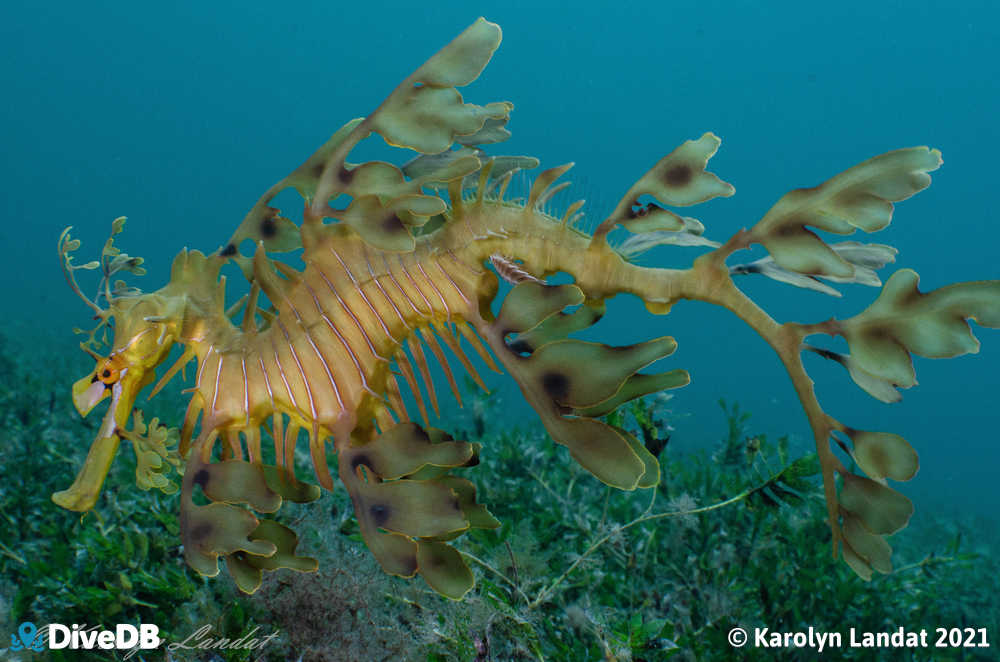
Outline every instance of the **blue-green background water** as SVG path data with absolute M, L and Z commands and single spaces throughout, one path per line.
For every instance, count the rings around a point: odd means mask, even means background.
M 716 241 L 752 224 L 788 189 L 813 185 L 866 158 L 897 147 L 926 144 L 942 149 L 945 163 L 930 189 L 899 205 L 891 227 L 869 239 L 899 247 L 898 266 L 914 267 L 925 290 L 959 280 L 999 278 L 997 208 L 999 13 L 994 3 L 860 2 L 814 4 L 785 2 L 474 3 L 449 1 L 430 3 L 127 3 L 7 2 L 0 14 L 0 132 L 6 207 L 0 234 L 4 248 L 5 331 L 58 362 L 78 352 L 71 327 L 88 325 L 87 310 L 63 282 L 54 250 L 60 230 L 71 223 L 84 243 L 81 260 L 99 250 L 114 216 L 130 217 L 119 246 L 146 259 L 150 274 L 132 283 L 151 290 L 164 284 L 171 257 L 183 246 L 212 251 L 221 244 L 260 194 L 299 163 L 346 120 L 369 112 L 411 70 L 481 15 L 502 25 L 505 40 L 481 79 L 463 92 L 470 102 L 513 101 L 512 138 L 498 152 L 535 155 L 547 167 L 573 160 L 575 188 L 598 217 L 664 153 L 710 129 L 725 141 L 710 168 L 736 187 L 737 195 L 690 209 Z M 993 513 L 1000 502 L 996 485 L 1000 331 L 976 330 L 984 344 L 978 357 L 916 363 L 920 385 L 895 406 L 878 404 L 854 386 L 838 366 L 809 361 L 823 402 L 832 414 L 856 428 L 899 431 L 919 450 L 923 464 L 915 481 L 902 487 L 922 511 Z M 764 343 L 729 315 L 695 304 L 679 305 L 669 317 L 650 317 L 634 302 L 622 301 L 602 325 L 602 338 L 618 344 L 669 333 L 680 343 L 668 366 L 688 368 L 694 380 L 673 399 L 677 444 L 693 447 L 718 439 L 722 424 L 716 400 L 738 400 L 767 431 L 793 433 L 803 449 L 809 445 L 807 424 L 783 371 Z M 875 298 L 877 290 L 847 286 L 842 300 L 766 282 L 740 281 L 777 319 L 809 321 L 853 315 Z M 698 251 L 678 248 L 656 252 L 646 263 L 685 267 Z

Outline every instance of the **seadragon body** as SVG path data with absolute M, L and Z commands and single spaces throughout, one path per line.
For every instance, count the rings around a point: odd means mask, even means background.
M 221 556 L 242 590 L 256 590 L 265 569 L 315 569 L 315 561 L 295 555 L 295 532 L 259 514 L 276 512 L 284 499 L 310 502 L 319 491 L 295 476 L 295 454 L 300 434 L 306 438 L 319 485 L 333 489 L 326 448 L 333 443 L 340 479 L 351 495 L 364 538 L 386 571 L 408 577 L 419 572 L 436 591 L 458 598 L 472 586 L 472 574 L 448 541 L 469 529 L 499 524 L 475 499 L 475 486 L 451 471 L 474 465 L 480 448 L 427 426 L 427 404 L 439 409 L 427 353 L 442 367 L 456 398 L 460 398 L 448 354 L 482 386 L 466 346 L 488 367 L 511 374 L 553 438 L 599 479 L 622 489 L 654 487 L 660 478 L 656 458 L 627 432 L 598 420 L 628 400 L 689 382 L 685 370 L 648 375 L 637 371 L 674 351 L 674 340 L 666 336 L 624 348 L 570 339 L 602 316 L 606 300 L 623 292 L 637 296 L 657 315 L 684 298 L 712 302 L 735 312 L 771 345 L 789 373 L 816 436 L 835 547 L 862 577 L 891 568 L 884 536 L 904 526 L 913 508 L 885 479 L 906 480 L 916 472 L 916 453 L 896 434 L 851 429 L 823 412 L 801 361 L 803 350 L 843 363 L 859 386 L 884 402 L 898 399 L 896 388 L 914 385 L 911 355 L 952 356 L 977 349 L 965 319 L 1000 327 L 1000 282 L 983 280 L 920 294 L 913 271 L 896 272 L 874 304 L 857 317 L 814 324 L 777 323 L 737 288 L 732 276 L 757 272 L 801 287 L 831 291 L 821 280 L 880 284 L 873 271 L 891 260 L 895 250 L 878 244 L 825 244 L 807 225 L 838 234 L 879 230 L 890 222 L 893 204 L 926 187 L 941 155 L 925 147 L 898 150 L 860 164 L 817 187 L 789 192 L 755 225 L 720 245 L 703 238 L 701 224 L 639 197 L 650 196 L 666 206 L 689 206 L 734 191 L 705 168 L 720 142 L 712 133 L 682 144 L 640 179 L 591 235 L 572 223 L 582 200 L 557 219 L 544 210 L 568 165 L 541 172 L 523 203 L 504 199 L 513 171 L 538 164 L 528 157 L 487 157 L 481 146 L 504 140 L 511 103 L 465 104 L 456 89 L 476 79 L 501 41 L 499 27 L 481 19 L 411 75 L 371 115 L 348 123 L 302 165 L 264 194 L 226 244 L 210 255 L 185 250 L 175 259 L 169 285 L 148 295 L 109 285 L 112 272 L 139 264 L 108 243 L 100 261 L 83 266 L 104 270 L 106 308 L 86 300 L 116 335 L 108 357 L 95 354 L 97 366 L 73 388 L 74 403 L 84 416 L 107 396 L 112 402 L 76 482 L 52 498 L 63 507 L 84 512 L 93 506 L 121 438 L 131 440 L 139 458 L 139 486 L 172 489 L 165 470 L 184 459 L 180 525 L 187 561 L 202 574 L 216 575 Z M 166 447 L 167 431 L 156 424 L 127 426 L 139 391 L 151 384 L 174 343 L 184 351 L 153 387 L 154 394 L 188 362 L 196 361 L 194 382 L 176 453 Z M 401 168 L 385 162 L 347 163 L 352 147 L 372 133 L 423 154 Z M 688 270 L 639 266 L 630 257 L 659 243 L 711 246 Z M 291 186 L 306 200 L 302 223 L 296 225 L 268 205 L 274 195 Z M 235 261 L 251 285 L 247 296 L 227 308 L 221 267 Z M 853 352 L 846 356 L 803 343 L 813 334 L 844 335 Z M 727 265 L 726 258 L 758 242 L 772 255 L 751 264 Z M 69 255 L 79 245 L 65 233 L 59 247 L 71 283 L 78 292 Z M 490 311 L 502 278 L 514 283 L 497 316 Z M 831 442 L 851 455 L 868 477 L 853 474 L 835 454 Z M 276 259 L 274 254 L 302 248 L 300 271 Z M 606 235 L 620 225 L 633 235 L 615 248 Z M 556 271 L 572 275 L 573 284 L 549 285 L 545 279 Z M 404 386 L 416 404 L 423 428 L 404 404 Z

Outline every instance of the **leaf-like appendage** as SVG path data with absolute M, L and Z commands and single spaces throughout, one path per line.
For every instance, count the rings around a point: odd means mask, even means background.
M 164 475 L 172 468 L 176 470 L 180 467 L 181 460 L 176 448 L 178 429 L 159 425 L 159 418 L 154 418 L 146 427 L 141 410 L 137 409 L 133 413 L 133 428 L 129 430 L 119 430 L 121 436 L 131 441 L 136 455 L 136 483 L 139 488 L 145 490 L 156 488 L 167 494 L 173 494 L 179 487 Z
M 246 593 L 254 593 L 261 585 L 263 572 L 285 568 L 301 572 L 312 572 L 318 569 L 318 560 L 309 557 L 295 556 L 295 550 L 298 544 L 298 537 L 293 530 L 272 520 L 260 520 L 257 527 L 250 535 L 250 539 L 270 542 L 276 547 L 275 552 L 269 556 L 261 556 L 241 551 L 235 552 L 226 556 L 227 569 L 240 589 Z
M 414 217 L 420 217 L 419 225 L 425 223 L 428 217 L 444 213 L 448 205 L 439 197 L 419 194 L 406 194 L 390 200 L 388 204 L 389 209 L 397 213 L 405 212 Z
M 412 159 L 403 165 L 401 169 L 404 174 L 411 179 L 426 178 L 444 169 L 459 160 L 468 157 L 479 159 L 479 150 L 464 146 L 456 150 L 448 150 L 435 154 L 422 154 Z
M 841 520 L 841 548 L 845 561 L 864 581 L 870 581 L 873 570 L 883 573 L 891 572 L 891 548 L 884 537 L 905 527 L 913 512 L 913 505 L 905 496 L 885 485 L 885 479 L 877 474 L 912 475 L 910 468 L 915 473 L 915 454 L 902 439 L 892 434 L 851 431 L 859 458 L 859 465 L 867 465 L 877 480 L 862 477 L 846 471 L 842 471 L 843 483 L 837 499 L 839 505 L 837 509 Z
M 416 541 L 405 535 L 377 530 L 359 520 L 363 536 L 366 544 L 385 572 L 402 577 L 410 578 L 416 574 L 418 568 L 417 557 L 417 545 Z
M 524 281 L 515 286 L 504 300 L 500 314 L 485 337 L 502 359 L 510 374 L 518 381 L 525 396 L 540 415 L 548 433 L 556 442 L 566 446 L 581 465 L 607 484 L 623 489 L 652 487 L 659 481 L 659 467 L 655 457 L 625 431 L 592 418 L 607 414 L 623 403 L 659 389 L 681 386 L 689 382 L 687 373 L 679 370 L 657 375 L 637 374 L 637 370 L 672 353 L 677 344 L 668 336 L 628 347 L 613 347 L 597 343 L 566 339 L 567 334 L 584 328 L 599 319 L 604 308 L 585 306 L 571 313 L 561 312 L 564 307 L 585 303 L 582 291 L 574 285 L 549 285 L 536 281 Z M 505 339 L 509 333 L 518 333 L 508 343 Z
M 485 506 L 476 502 L 476 487 L 472 482 L 466 479 L 449 475 L 445 475 L 436 479 L 436 482 L 449 488 L 458 496 L 460 507 L 471 528 L 491 529 L 499 527 L 500 523 L 488 510 Z
M 448 487 L 435 481 L 394 480 L 380 483 L 359 482 L 357 491 L 351 495 L 357 498 L 356 508 L 358 517 L 369 519 L 379 528 L 412 537 L 438 536 L 467 529 L 469 525 L 463 514 L 456 494 Z
M 260 584 L 261 571 L 284 567 L 303 571 L 316 570 L 315 560 L 293 555 L 298 539 L 292 530 L 269 520 L 260 520 L 248 509 L 233 504 L 245 503 L 258 512 L 276 512 L 285 498 L 299 503 L 317 499 L 319 493 L 318 487 L 299 482 L 286 468 L 233 459 L 210 462 L 204 461 L 205 445 L 215 439 L 213 435 L 208 442 L 200 440 L 191 448 L 184 474 L 184 482 L 181 497 L 181 531 L 186 562 L 204 576 L 215 576 L 218 572 L 218 557 L 225 557 L 228 569 L 242 591 L 253 592 Z M 195 505 L 195 488 L 200 488 L 203 497 L 211 502 L 207 505 Z
M 860 576 L 868 582 L 871 578 L 872 570 L 887 574 L 892 571 L 891 554 L 891 548 L 882 535 L 877 535 L 868 530 L 858 518 L 847 512 L 842 512 L 842 518 L 843 522 L 842 529 L 844 537 L 843 546 L 843 552 L 845 560 L 852 569 Z
M 568 306 L 581 304 L 584 300 L 583 292 L 574 285 L 549 286 L 536 281 L 526 281 L 519 284 L 507 295 L 495 324 L 502 331 L 502 335 L 529 331 Z
M 642 368 L 659 359 L 669 355 L 676 349 L 676 343 L 672 337 L 664 337 L 634 345 L 622 347 L 614 347 L 602 344 L 575 340 L 561 340 L 542 345 L 525 362 L 527 372 L 538 382 L 543 391 L 561 406 L 579 409 L 595 406 L 615 396 L 630 377 Z
M 823 276 L 824 279 L 836 282 L 855 283 L 870 286 L 881 286 L 882 283 L 877 274 L 877 270 L 894 261 L 898 251 L 894 247 L 881 244 L 862 244 L 853 240 L 829 245 L 836 255 L 853 265 L 854 273 L 849 277 Z M 825 284 L 815 276 L 787 270 L 777 265 L 773 256 L 767 256 L 753 262 L 729 266 L 730 275 L 760 274 L 777 281 L 839 297 L 841 292 Z
M 418 182 L 421 186 L 436 189 L 444 188 L 451 181 L 463 176 L 462 189 L 471 188 L 477 185 L 480 168 L 487 163 L 491 163 L 488 178 L 494 182 L 519 170 L 533 169 L 539 165 L 539 161 L 536 157 L 522 156 L 490 156 L 483 150 L 464 146 L 456 150 L 449 150 L 436 154 L 419 155 L 402 166 L 402 172 L 408 177 Z M 466 139 L 473 138 L 458 136 L 455 141 L 467 145 Z
M 772 207 L 751 231 L 751 240 L 763 244 L 781 268 L 803 274 L 850 279 L 855 276 L 855 267 L 809 230 L 806 225 L 840 235 L 852 234 L 857 228 L 871 233 L 886 227 L 892 218 L 893 203 L 907 198 L 927 187 L 931 181 L 927 172 L 937 169 L 941 163 L 940 151 L 924 147 L 916 147 L 894 151 L 870 159 L 835 176 L 817 187 L 790 191 Z
M 273 542 L 262 540 L 251 540 L 250 536 L 257 528 L 259 520 L 246 509 L 224 503 L 211 503 L 202 507 L 192 504 L 182 505 L 181 528 L 185 559 L 192 568 L 204 576 L 214 576 L 218 574 L 218 557 L 241 551 L 259 556 L 271 556 L 277 549 Z
M 351 497 L 362 534 L 371 551 L 386 572 L 410 578 L 419 571 L 431 587 L 450 598 L 458 599 L 472 587 L 472 576 L 460 555 L 444 543 L 472 528 L 496 528 L 500 524 L 483 505 L 476 503 L 474 483 L 447 474 L 448 469 L 477 463 L 477 445 L 451 440 L 444 432 L 430 428 L 426 431 L 411 422 L 394 426 L 368 443 L 356 444 L 341 450 L 338 459 L 341 478 Z
M 411 208 L 396 202 L 402 197 L 419 194 L 422 186 L 462 178 L 481 168 L 477 156 L 454 158 L 447 155 L 441 168 L 422 167 L 423 175 L 407 181 L 400 169 L 390 163 L 374 162 L 353 166 L 345 160 L 356 144 L 376 131 L 391 145 L 409 148 L 425 154 L 446 153 L 454 142 L 470 145 L 498 142 L 510 136 L 505 126 L 513 106 L 507 102 L 495 102 L 481 106 L 464 103 L 456 88 L 472 82 L 488 63 L 501 40 L 500 27 L 481 18 L 401 83 L 370 116 L 350 121 L 294 171 L 269 189 L 254 205 L 230 240 L 220 249 L 220 255 L 239 260 L 239 247 L 245 239 L 263 243 L 266 251 L 287 251 L 310 245 L 323 218 L 333 218 L 354 228 L 367 242 L 383 250 L 402 252 L 413 250 L 414 241 L 408 226 L 419 225 L 432 215 L 424 203 Z M 301 230 L 268 205 L 277 194 L 291 186 L 307 201 L 306 224 Z M 328 203 L 341 195 L 352 196 L 352 204 L 346 209 L 332 209 Z
M 452 547 L 442 542 L 428 541 L 418 541 L 416 559 L 419 572 L 429 586 L 439 593 L 453 600 L 460 600 L 474 585 L 474 578 L 471 571 L 458 552 Z
M 307 204 L 311 204 L 315 196 L 320 176 L 329 158 L 344 142 L 354 131 L 364 118 L 355 118 L 344 125 L 339 129 L 318 149 L 303 163 L 278 184 L 274 188 L 294 187 Z
M 288 219 L 280 216 L 279 210 L 269 206 L 270 201 L 286 188 L 294 187 L 309 205 L 313 201 L 321 174 L 328 159 L 364 119 L 358 118 L 344 125 L 302 164 L 286 177 L 271 187 L 255 204 L 242 221 L 222 250 L 224 255 L 236 257 L 240 246 L 244 240 L 249 239 L 255 244 L 263 242 L 265 250 L 273 252 L 282 252 L 294 250 L 302 246 L 299 228 Z
M 280 508 L 282 501 L 281 497 L 270 489 L 261 465 L 233 459 L 207 464 L 201 464 L 195 471 L 193 478 L 195 484 L 200 486 L 207 497 L 213 501 L 229 503 L 246 503 L 259 512 L 275 512 Z
M 847 354 L 843 359 L 842 363 L 847 369 L 852 380 L 867 393 L 881 402 L 890 403 L 898 402 L 902 399 L 902 395 L 892 381 L 880 378 L 867 372 L 858 366 L 857 361 Z
M 871 396 L 885 403 L 893 403 L 902 400 L 902 395 L 895 387 L 893 382 L 868 373 L 859 367 L 858 363 L 852 356 L 814 347 L 809 345 L 803 345 L 806 349 L 813 351 L 828 359 L 836 361 L 847 369 L 853 381 Z
M 614 411 L 619 406 L 636 398 L 664 390 L 686 386 L 690 381 L 690 376 L 686 370 L 678 369 L 664 373 L 654 374 L 632 374 L 618 390 L 615 395 L 593 406 L 575 409 L 576 414 L 589 417 L 598 417 L 606 415 Z
M 382 196 L 390 198 L 412 191 L 412 187 L 407 183 L 401 170 L 395 165 L 381 161 L 371 161 L 355 166 L 345 165 L 345 169 L 336 189 L 337 193 L 347 194 L 354 198 L 360 198 L 366 196 Z
M 642 478 L 648 474 L 659 475 L 658 462 L 655 469 L 646 465 L 647 458 L 638 454 L 626 437 L 626 431 L 591 418 L 567 418 L 559 416 L 543 418 L 546 430 L 554 441 L 567 447 L 571 455 L 579 464 L 604 483 L 623 490 L 632 490 L 644 483 Z
M 415 240 L 396 212 L 386 207 L 376 195 L 370 195 L 355 198 L 347 209 L 337 214 L 338 219 L 349 225 L 369 244 L 384 251 L 399 252 L 412 251 L 415 246 Z
M 476 79 L 488 63 L 502 39 L 499 26 L 480 18 L 417 70 L 406 83 L 395 90 L 372 118 L 372 126 L 389 144 L 410 148 L 425 154 L 434 154 L 445 151 L 459 135 L 475 135 L 482 131 L 487 121 L 492 121 L 491 128 L 505 123 L 513 106 L 506 102 L 491 103 L 484 107 L 462 103 L 462 98 L 455 88 L 467 85 Z
M 585 329 L 593 325 L 604 315 L 606 307 L 603 302 L 588 302 L 569 313 L 560 312 L 547 318 L 529 330 L 519 333 L 510 341 L 509 346 L 514 352 L 532 352 L 544 344 L 568 337 L 571 333 Z
M 448 149 L 457 136 L 477 133 L 487 120 L 507 119 L 514 106 L 508 102 L 496 102 L 481 106 L 463 103 L 462 96 L 453 88 L 437 88 L 426 85 L 393 94 L 373 122 L 373 127 L 390 145 L 407 148 L 426 154 L 435 154 Z
M 836 254 L 855 267 L 855 273 L 851 278 L 826 277 L 833 282 L 854 283 L 869 286 L 881 286 L 882 282 L 876 272 L 887 264 L 894 262 L 898 251 L 895 247 L 882 244 L 864 244 L 854 241 L 847 241 L 829 245 Z
M 438 87 L 462 87 L 476 80 L 488 63 L 501 42 L 502 34 L 499 26 L 481 17 L 422 65 L 414 74 L 414 79 L 427 85 Z
M 706 170 L 708 160 L 714 155 L 721 143 L 720 139 L 712 133 L 706 133 L 698 139 L 687 141 L 659 161 L 656 165 L 634 184 L 620 201 L 609 218 L 602 222 L 595 232 L 595 236 L 602 236 L 619 224 L 633 232 L 670 231 L 683 231 L 685 227 L 684 219 L 670 211 L 651 203 L 637 207 L 641 196 L 649 194 L 664 204 L 674 206 L 688 206 L 700 203 L 716 197 L 728 197 L 734 194 L 734 187 Z
M 854 445 L 853 455 L 859 466 L 868 476 L 876 480 L 883 480 L 887 478 L 898 481 L 909 481 L 916 473 L 919 467 L 919 462 L 917 454 L 910 444 L 900 436 L 894 433 L 851 430 L 846 430 Z
M 842 472 L 844 481 L 839 497 L 840 506 L 856 516 L 868 530 L 875 534 L 886 535 L 894 533 L 906 526 L 913 512 L 913 505 L 907 497 L 879 482 L 847 472 Z
M 720 243 L 709 239 L 703 236 L 704 225 L 696 219 L 689 217 L 681 217 L 682 229 L 674 231 L 660 230 L 646 232 L 635 230 L 635 226 L 630 226 L 630 230 L 638 232 L 630 237 L 614 248 L 626 259 L 631 260 L 660 245 L 687 246 L 704 246 L 714 248 L 721 247 Z
M 481 18 L 399 85 L 375 112 L 363 121 L 363 126 L 352 132 L 351 139 L 329 157 L 317 184 L 315 198 L 310 204 L 312 218 L 331 217 L 347 222 L 370 243 L 385 250 L 402 251 L 413 250 L 413 241 L 405 214 L 398 216 L 391 210 L 381 208 L 384 200 L 419 192 L 425 178 L 403 182 L 402 171 L 385 163 L 380 167 L 392 167 L 392 179 L 398 179 L 401 185 L 393 187 L 390 181 L 362 186 L 357 182 L 365 178 L 361 170 L 373 164 L 365 164 L 351 170 L 343 160 L 352 146 L 362 138 L 361 129 L 367 128 L 378 133 L 391 145 L 409 148 L 425 154 L 436 154 L 447 151 L 459 136 L 470 136 L 470 140 L 497 140 L 503 137 L 505 123 L 513 106 L 505 101 L 480 106 L 465 103 L 455 88 L 472 82 L 487 64 L 501 40 L 500 27 Z M 448 162 L 442 169 L 424 174 L 429 181 L 449 181 L 466 176 L 481 167 L 477 157 L 462 157 Z M 328 207 L 327 202 L 340 194 L 352 195 L 357 203 L 360 196 L 369 196 L 365 209 L 347 210 L 346 217 Z
M 486 144 L 493 144 L 505 141 L 511 137 L 511 132 L 505 128 L 509 118 L 505 118 L 494 118 L 488 119 L 480 130 L 473 134 L 456 136 L 455 142 L 464 146 L 476 146 Z
M 852 368 L 905 389 L 916 384 L 911 353 L 930 358 L 944 358 L 977 352 L 979 345 L 966 320 L 970 318 L 987 327 L 1000 327 L 1000 281 L 985 281 L 958 283 L 926 293 L 918 291 L 919 276 L 911 270 L 905 269 L 894 273 L 875 302 L 861 314 L 840 323 L 841 329 L 850 346 Z
M 384 480 L 392 480 L 418 472 L 426 465 L 442 467 L 456 467 L 466 465 L 473 458 L 473 444 L 443 439 L 442 433 L 433 429 L 426 431 L 414 423 L 400 423 L 367 444 L 344 451 L 341 455 L 342 460 L 350 463 L 352 469 L 362 466 L 366 466 Z M 432 440 L 432 435 L 442 437 L 440 441 Z

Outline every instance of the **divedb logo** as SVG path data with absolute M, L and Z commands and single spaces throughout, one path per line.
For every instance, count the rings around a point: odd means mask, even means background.
M 161 644 L 157 626 L 153 624 L 117 624 L 114 629 L 102 629 L 98 626 L 90 626 L 75 624 L 69 626 L 62 624 L 52 623 L 39 629 L 31 622 L 20 623 L 17 634 L 12 636 L 12 650 L 26 649 L 40 652 L 46 648 L 53 650 L 109 650 L 113 649 L 130 651 L 123 657 L 128 660 L 137 650 L 154 649 Z

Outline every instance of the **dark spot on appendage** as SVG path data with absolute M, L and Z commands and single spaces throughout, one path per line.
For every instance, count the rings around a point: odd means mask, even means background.
M 102 377 L 105 378 L 109 378 L 111 375 L 111 371 L 107 369 L 105 369 L 102 373 Z
M 369 457 L 365 454 L 361 453 L 356 455 L 351 461 L 351 468 L 356 470 L 360 466 L 364 466 L 371 467 L 371 461 Z
M 237 247 L 231 243 L 221 249 L 219 254 L 224 257 L 231 257 L 237 253 Z
M 382 226 L 383 230 L 388 233 L 398 233 L 405 230 L 405 227 L 399 217 L 394 214 L 390 214 L 383 219 Z
M 547 394 L 555 400 L 561 400 L 567 395 L 569 387 L 569 383 L 568 379 L 564 374 L 556 372 L 547 372 L 542 377 L 542 385 Z
M 387 506 L 383 504 L 375 504 L 369 507 L 369 511 L 376 525 L 380 527 L 384 525 L 388 520 L 392 510 Z
M 350 184 L 353 179 L 353 172 L 341 167 L 338 173 L 338 178 L 342 184 Z
M 872 325 L 863 332 L 864 337 L 873 341 L 889 341 L 896 342 L 896 339 L 890 330 L 884 326 L 878 325 Z
M 782 225 L 775 228 L 768 233 L 773 237 L 790 237 L 801 236 L 804 232 L 814 236 L 816 235 L 803 227 L 809 221 L 795 216 L 792 216 L 783 221 Z
M 691 167 L 685 164 L 679 164 L 669 169 L 664 176 L 664 180 L 668 186 L 679 187 L 687 184 L 693 179 L 693 173 Z
M 245 560 L 247 555 L 244 551 L 238 551 L 233 553 L 233 557 L 237 560 L 239 561 L 243 561 Z
M 210 476 L 210 472 L 206 469 L 202 468 L 196 472 L 193 478 L 193 482 L 198 485 L 204 487 L 209 482 Z
M 211 524 L 206 522 L 204 522 L 193 527 L 190 534 L 193 541 L 199 541 L 205 538 L 212 532 L 213 528 Z
M 277 225 L 273 217 L 268 217 L 261 222 L 260 229 L 261 236 L 266 239 L 269 239 L 275 237 L 277 233 Z

